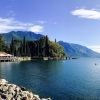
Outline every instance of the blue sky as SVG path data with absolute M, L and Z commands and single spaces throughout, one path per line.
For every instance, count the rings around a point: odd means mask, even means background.
M 45 35 L 47 34 L 50 38 L 52 40 L 56 39 L 55 38 L 59 41 L 60 40 L 64 40 L 62 41 L 80 44 L 88 47 L 96 51 L 100 52 L 100 8 L 100 0 L 0 0 L 0 32 L 3 33 L 10 31 L 15 30 L 32 31 L 37 33 L 41 33 Z

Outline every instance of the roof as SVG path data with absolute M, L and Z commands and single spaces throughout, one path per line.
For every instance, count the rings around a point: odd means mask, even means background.
M 5 53 L 6 52 L 0 52 L 0 56 L 4 57 L 5 56 L 13 56 L 13 55 Z

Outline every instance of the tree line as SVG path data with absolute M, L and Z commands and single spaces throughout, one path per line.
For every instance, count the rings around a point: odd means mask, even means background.
M 65 54 L 64 53 L 63 47 L 61 46 L 57 43 L 56 44 L 56 40 L 55 38 L 55 42 L 49 40 L 48 36 L 41 37 L 39 40 L 30 41 L 26 39 L 26 37 L 23 38 L 23 40 L 15 39 L 17 38 L 12 37 L 11 43 L 9 45 L 5 44 L 4 40 L 3 39 L 1 35 L 0 38 L 0 51 L 4 51 L 11 54 L 15 56 L 22 57 L 27 57 L 25 56 L 30 57 L 64 57 Z

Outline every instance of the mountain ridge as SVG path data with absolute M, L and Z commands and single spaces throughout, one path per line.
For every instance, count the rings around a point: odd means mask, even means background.
M 25 36 L 26 38 L 26 40 L 37 40 L 44 36 L 45 35 L 39 34 L 37 34 L 33 32 L 29 31 L 10 31 L 12 32 L 5 33 L 1 33 L 1 35 L 5 41 L 5 42 L 10 43 L 12 39 L 12 37 L 16 38 L 20 40 L 22 40 Z
M 62 47 L 63 45 L 65 54 L 71 57 L 81 57 L 79 56 L 84 57 L 100 57 L 100 53 L 98 53 L 90 49 L 85 46 L 79 45 L 80 44 L 69 43 L 61 41 L 58 42 Z
M 65 54 L 68 56 L 73 57 L 100 57 L 100 53 L 98 53 L 84 46 L 77 44 L 64 42 L 62 41 L 58 41 L 59 44 L 64 47 Z M 12 38 L 13 37 L 18 39 L 21 40 L 25 37 L 26 37 L 26 40 L 35 41 L 33 40 L 38 40 L 45 35 L 40 34 L 37 34 L 33 32 L 29 31 L 10 31 L 12 32 L 5 33 L 1 33 L 1 35 L 7 44 L 9 44 L 11 42 Z

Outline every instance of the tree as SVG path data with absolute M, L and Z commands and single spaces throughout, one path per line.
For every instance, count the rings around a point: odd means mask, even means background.
M 20 48 L 20 43 L 21 41 L 17 39 L 13 39 L 15 38 L 13 36 L 11 41 L 10 48 L 10 52 L 11 54 L 16 56 L 20 56 L 20 51 L 19 46 Z
M 0 36 L 0 51 L 4 51 L 5 47 L 5 43 L 1 35 Z
M 64 57 L 64 50 L 62 46 L 61 46 L 57 43 L 50 41 L 49 44 L 49 49 L 50 57 L 56 57 L 60 58 Z
M 10 52 L 13 56 L 14 54 L 14 49 L 15 49 L 14 44 L 14 40 L 13 36 L 11 41 L 10 48 Z
M 55 38 L 55 44 L 57 42 Z
M 44 57 L 45 55 L 45 37 L 41 37 L 43 38 L 40 38 L 39 43 L 39 56 Z
M 48 58 L 49 54 L 49 39 L 47 35 L 46 34 L 45 41 L 45 56 L 47 56 Z
M 57 44 L 55 39 L 55 42 L 50 41 L 48 37 L 49 36 L 46 36 L 39 39 L 40 40 L 30 41 L 26 41 L 25 36 L 22 41 L 15 39 L 12 37 L 12 42 L 11 40 L 10 48 L 11 54 L 15 55 L 16 56 L 21 56 L 36 57 L 56 57 L 60 58 L 64 57 L 64 50 L 62 46 L 61 47 L 58 43 Z
M 23 41 L 23 56 L 26 56 L 26 38 L 24 36 Z
M 29 46 L 29 42 L 27 40 L 26 45 L 26 56 L 30 57 L 31 55 L 30 47 Z

